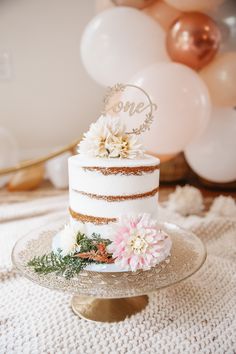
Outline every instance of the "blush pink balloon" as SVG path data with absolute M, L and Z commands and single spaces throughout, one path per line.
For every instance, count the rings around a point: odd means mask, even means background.
M 156 0 L 112 0 L 112 2 L 118 6 L 124 6 L 136 8 L 138 9 L 142 9 L 148 6 Z
M 113 0 L 95 0 L 95 10 L 96 14 L 107 9 L 115 7 L 115 4 L 111 1 Z
M 201 177 L 211 182 L 224 183 L 233 182 L 236 178 L 236 121 L 236 110 L 232 108 L 215 108 L 212 113 L 211 121 L 205 132 L 185 149 L 185 156 L 190 167 Z
M 182 11 L 201 11 L 213 9 L 215 8 L 225 1 L 226 0 L 165 0 L 166 3 Z
M 156 1 L 156 2 L 144 9 L 143 11 L 154 19 L 158 22 L 159 22 L 162 27 L 166 30 L 168 30 L 170 26 L 182 13 L 178 10 L 170 6 L 164 2 L 162 1 Z
M 202 70 L 201 69 L 200 75 L 207 85 L 213 102 L 217 106 L 227 106 L 231 107 L 236 106 L 236 52 L 228 52 L 220 55 L 212 62 Z
M 183 150 L 190 142 L 204 131 L 208 123 L 210 115 L 211 107 L 208 91 L 206 86 L 197 73 L 193 70 L 181 64 L 173 63 L 157 63 L 144 69 L 134 76 L 129 82 L 142 88 L 149 94 L 152 100 L 157 106 L 155 113 L 154 121 L 151 126 L 151 130 L 139 135 L 145 148 L 152 153 L 161 154 L 175 154 Z M 123 113 L 123 117 L 127 125 L 128 131 L 142 123 L 145 116 L 146 111 L 136 117 L 127 118 Z M 134 102 L 140 99 L 135 90 L 126 90 L 121 98 L 125 101 Z

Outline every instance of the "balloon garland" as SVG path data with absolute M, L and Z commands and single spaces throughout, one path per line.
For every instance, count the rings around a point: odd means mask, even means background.
M 158 118 L 155 127 L 142 139 L 148 150 L 155 154 L 173 156 L 183 150 L 190 166 L 200 176 L 212 182 L 230 182 L 236 180 L 236 170 L 229 166 L 236 166 L 236 158 L 234 140 L 230 138 L 235 130 L 236 82 L 236 5 L 234 0 L 137 0 L 97 0 L 97 5 L 106 3 L 107 10 L 100 12 L 87 26 L 82 37 L 81 50 L 84 65 L 89 75 L 102 85 L 112 85 L 116 82 L 128 82 L 138 85 L 148 91 L 158 104 Z M 213 145 L 215 149 L 215 154 L 210 150 Z M 223 158 L 227 168 L 223 167 L 224 163 Z
M 83 63 L 89 75 L 101 85 L 113 85 L 117 82 L 131 83 L 146 89 L 159 104 L 158 119 L 154 128 L 142 138 L 149 152 L 168 160 L 183 150 L 190 167 L 202 178 L 212 182 L 227 183 L 236 180 L 236 148 L 235 144 L 236 126 L 236 49 L 236 0 L 96 0 L 97 15 L 86 27 L 81 40 L 81 54 Z M 43 179 L 44 170 L 40 166 L 50 160 L 45 166 L 46 173 L 56 187 L 63 188 L 68 184 L 65 177 L 58 179 L 54 171 L 65 171 L 66 160 L 77 141 L 41 158 L 11 166 L 18 162 L 15 143 L 8 133 L 1 130 L 2 141 L 8 150 L 8 159 L 0 164 L 0 187 L 6 183 L 5 174 L 18 171 L 24 173 L 32 168 L 29 182 L 32 187 L 32 176 L 35 172 L 34 168 L 39 169 Z M 40 181 L 34 180 L 35 186 Z M 10 186 L 14 191 L 14 185 Z

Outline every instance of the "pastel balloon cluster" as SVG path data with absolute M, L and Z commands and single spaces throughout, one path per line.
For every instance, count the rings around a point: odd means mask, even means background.
M 160 156 L 173 156 L 184 150 L 189 164 L 196 173 L 208 180 L 218 182 L 230 182 L 236 179 L 236 171 L 231 167 L 236 165 L 236 139 L 232 139 L 232 132 L 235 132 L 236 104 L 236 8 L 234 0 L 96 0 L 97 15 L 88 24 L 81 39 L 81 55 L 84 66 L 91 77 L 103 86 L 112 85 L 118 82 L 129 83 L 142 87 L 151 97 L 152 101 L 158 104 L 157 115 L 151 130 L 142 135 L 142 139 L 147 150 Z M 132 98 L 124 93 L 123 99 L 135 99 L 135 91 Z

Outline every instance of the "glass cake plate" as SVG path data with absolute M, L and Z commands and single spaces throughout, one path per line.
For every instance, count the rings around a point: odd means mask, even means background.
M 45 275 L 39 275 L 32 269 L 27 266 L 27 262 L 35 256 L 39 256 L 51 252 L 52 239 L 63 226 L 61 222 L 60 223 L 49 225 L 31 232 L 18 241 L 13 250 L 12 257 L 13 263 L 20 273 L 30 280 L 40 285 L 51 289 L 63 291 L 73 294 L 71 305 L 74 312 L 81 317 L 88 320 L 106 322 L 113 322 L 120 321 L 144 309 L 148 302 L 147 294 L 175 284 L 189 277 L 199 270 L 204 263 L 206 258 L 206 249 L 200 239 L 191 232 L 183 229 L 176 225 L 169 223 L 165 223 L 161 224 L 161 228 L 170 235 L 172 242 L 171 256 L 157 266 L 145 271 L 139 270 L 135 272 L 125 271 L 114 271 L 102 270 L 91 268 L 81 271 L 78 276 L 68 279 L 62 276 L 53 273 Z

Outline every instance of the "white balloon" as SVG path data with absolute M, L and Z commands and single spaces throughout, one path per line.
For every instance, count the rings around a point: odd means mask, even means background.
M 2 168 L 6 168 L 11 167 L 18 163 L 19 161 L 18 151 L 18 147 L 16 141 L 9 131 L 2 127 L 0 127 L 0 169 Z M 8 175 L 0 177 L 0 188 L 4 186 L 8 181 L 11 175 Z
M 136 9 L 125 7 L 116 7 L 104 11 L 92 19 L 87 26 L 82 36 L 81 45 L 81 55 L 84 66 L 91 77 L 99 83 L 103 85 L 112 85 L 118 82 L 126 83 L 128 79 L 141 69 L 157 61 L 167 61 L 168 58 L 165 47 L 165 34 L 160 25 L 147 15 Z
M 208 91 L 206 86 L 196 72 L 184 65 L 175 63 L 157 63 L 144 69 L 132 78 L 130 83 L 138 86 L 144 89 L 150 96 L 152 100 L 157 106 L 154 116 L 154 120 L 149 130 L 139 136 L 148 151 L 159 154 L 175 154 L 183 150 L 196 136 L 200 134 L 206 129 L 210 116 L 211 106 Z M 136 127 L 144 120 L 146 111 L 136 117 L 131 117 L 125 121 L 129 128 L 133 127 L 135 122 Z M 121 100 L 128 101 L 137 101 L 137 91 L 126 89 Z
M 204 134 L 188 146 L 185 150 L 185 156 L 191 168 L 201 177 L 212 182 L 223 183 L 231 182 L 236 180 L 236 110 L 232 108 L 215 108 L 212 113 L 212 118 L 208 127 Z
M 50 160 L 46 163 L 46 174 L 47 178 L 51 181 L 54 186 L 55 187 L 59 189 L 64 189 L 68 187 L 68 158 L 72 155 L 68 152 L 65 153 L 57 157 Z

